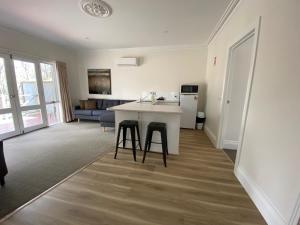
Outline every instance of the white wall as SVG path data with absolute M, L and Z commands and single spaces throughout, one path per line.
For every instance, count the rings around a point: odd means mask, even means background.
M 222 89 L 224 81 L 227 49 L 225 48 L 250 25 L 257 20 L 258 16 L 262 16 L 262 20 L 257 59 L 246 127 L 244 141 L 240 163 L 237 169 L 243 173 L 244 177 L 254 192 L 249 195 L 258 197 L 254 201 L 259 205 L 259 200 L 263 200 L 261 209 L 270 224 L 288 224 L 293 212 L 300 190 L 300 180 L 299 176 L 300 166 L 300 121 L 299 117 L 300 113 L 300 40 L 300 28 L 299 24 L 300 18 L 300 0 L 289 0 L 285 1 L 279 0 L 242 0 L 237 9 L 225 25 L 209 45 L 208 50 L 207 80 L 208 84 L 207 115 L 207 127 L 213 135 L 218 136 Z M 218 65 L 212 66 L 212 60 L 215 55 L 218 59 Z
M 138 99 L 143 91 L 148 91 L 171 92 L 175 91 L 179 92 L 180 84 L 184 83 L 197 82 L 201 84 L 201 94 L 199 102 L 200 104 L 199 109 L 204 110 L 206 88 L 204 84 L 205 81 L 207 48 L 197 46 L 193 47 L 178 47 L 174 48 L 168 47 L 144 48 L 138 48 L 111 50 L 101 50 L 78 52 L 80 88 L 80 99 L 95 98 L 100 98 Z M 112 73 L 112 95 L 89 95 L 88 90 L 87 69 L 96 69 L 98 68 L 111 69 Z M 115 64 L 115 60 L 121 57 L 141 57 L 141 65 L 137 67 L 129 67 L 119 66 Z
M 8 50 L 16 53 L 26 57 L 27 56 L 32 57 L 39 58 L 51 61 L 62 61 L 67 63 L 68 77 L 71 94 L 73 103 L 78 99 L 77 84 L 78 86 L 77 77 L 77 71 L 76 56 L 75 51 L 68 49 L 45 40 L 28 35 L 8 28 L 0 27 L 0 51 L 5 53 L 7 49 Z

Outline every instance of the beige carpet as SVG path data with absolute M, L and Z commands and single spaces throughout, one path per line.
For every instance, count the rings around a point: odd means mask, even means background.
M 6 215 L 51 187 L 77 170 L 95 159 L 101 154 L 112 149 L 114 144 L 114 130 L 109 130 L 104 133 L 98 122 L 84 122 L 78 123 L 74 123 L 57 125 L 52 127 L 43 129 L 4 141 L 4 151 L 9 172 L 6 178 L 6 186 L 0 189 L 0 218 Z

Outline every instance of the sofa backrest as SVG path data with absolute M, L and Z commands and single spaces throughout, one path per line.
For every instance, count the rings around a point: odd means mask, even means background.
M 96 100 L 96 108 L 99 110 L 106 110 L 107 108 L 123 104 L 135 101 L 133 100 L 124 100 L 108 99 L 93 99 Z
M 102 108 L 103 99 L 97 99 L 96 102 L 96 108 L 99 110 L 103 109 Z
M 120 105 L 120 100 L 115 100 L 103 99 L 102 104 L 102 109 L 104 110 L 110 107 L 117 106 L 115 105 Z
M 127 103 L 134 102 L 136 100 L 120 100 L 120 105 Z

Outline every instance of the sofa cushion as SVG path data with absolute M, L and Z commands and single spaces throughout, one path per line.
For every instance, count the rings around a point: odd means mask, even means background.
M 103 115 L 106 111 L 107 110 L 93 110 L 92 113 L 93 116 L 99 116 Z
M 92 114 L 92 110 L 74 110 L 74 114 L 77 115 L 82 115 L 91 116 Z
M 106 111 L 106 109 L 120 104 L 120 100 L 113 100 L 103 99 L 102 106 L 101 110 L 102 109 L 105 109 Z

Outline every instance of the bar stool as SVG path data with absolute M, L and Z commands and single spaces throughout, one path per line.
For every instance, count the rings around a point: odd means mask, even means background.
M 147 132 L 145 146 L 144 150 L 143 163 L 144 163 L 146 156 L 147 151 L 150 151 L 151 145 L 151 143 L 162 144 L 162 147 L 163 159 L 165 167 L 167 167 L 166 158 L 167 153 L 168 155 L 168 150 L 167 131 L 167 127 L 166 123 L 152 122 L 148 124 Z M 152 143 L 152 138 L 154 130 L 160 132 L 161 136 L 161 143 L 153 142 Z
M 116 159 L 118 151 L 119 146 L 122 142 L 123 144 L 123 149 L 129 149 L 131 148 L 126 148 L 126 142 L 127 140 L 131 140 L 132 144 L 133 156 L 135 162 L 136 160 L 136 141 L 139 141 L 138 142 L 140 150 L 142 151 L 140 135 L 139 130 L 138 121 L 134 120 L 125 120 L 119 123 L 117 139 L 116 144 L 116 149 L 114 159 Z M 131 134 L 131 139 L 127 139 L 127 130 L 129 127 Z M 120 142 L 120 136 L 121 130 L 122 128 L 123 138 Z M 137 132 L 138 139 L 136 140 L 135 133 L 135 129 Z

